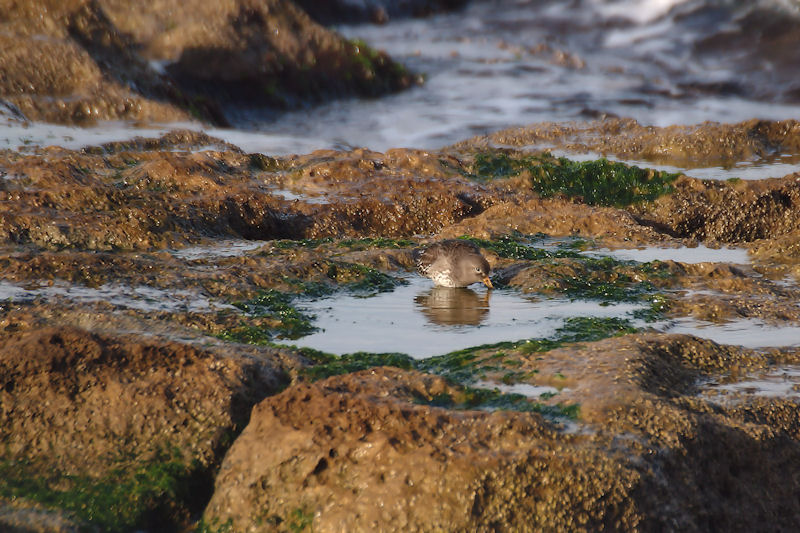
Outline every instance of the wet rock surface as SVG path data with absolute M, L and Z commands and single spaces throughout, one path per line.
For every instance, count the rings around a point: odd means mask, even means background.
M 456 9 L 466 4 L 465 0 L 371 0 L 367 2 L 350 2 L 346 0 L 321 3 L 307 0 L 298 0 L 297 4 L 305 10 L 314 20 L 326 25 L 340 23 L 372 22 L 378 24 L 383 24 L 392 19 L 411 16 L 418 17 L 429 15 L 433 13 Z
M 798 487 L 786 482 L 784 469 L 798 459 L 797 416 L 789 416 L 776 425 L 765 420 L 784 408 L 780 402 L 716 410 L 694 396 L 699 376 L 764 367 L 770 359 L 764 355 L 679 336 L 642 335 L 556 350 L 543 357 L 515 354 L 524 369 L 537 368 L 536 381 L 563 380 L 558 402 L 580 402 L 581 420 L 566 433 L 561 423 L 534 413 L 458 411 L 425 405 L 463 392 L 442 379 L 390 368 L 365 371 L 290 389 L 261 403 L 254 411 L 250 424 L 228 453 L 206 514 L 222 522 L 231 518 L 235 529 L 267 530 L 291 527 L 304 519 L 322 531 L 374 528 L 390 523 L 392 529 L 480 529 L 494 523 L 515 530 L 652 530 L 669 523 L 673 528 L 702 531 L 715 525 L 744 530 L 767 522 L 789 528 L 796 526 L 795 518 L 785 515 L 781 503 Z M 770 481 L 780 485 L 778 498 L 755 489 Z M 770 457 L 755 459 L 765 449 Z
M 2 385 L 0 395 L 4 477 L 14 486 L 27 476 L 40 476 L 75 491 L 100 490 L 111 479 L 128 486 L 131 510 L 114 509 L 122 515 L 139 512 L 145 516 L 132 518 L 153 525 L 186 521 L 210 488 L 208 482 L 219 461 L 227 441 L 247 423 L 250 406 L 281 386 L 286 378 L 280 368 L 263 360 L 201 350 L 185 344 L 133 336 L 108 336 L 69 327 L 35 329 L 5 336 L 2 345 Z M 198 497 L 180 491 L 144 495 L 145 502 L 135 501 L 136 484 L 130 482 L 130 475 L 146 477 L 149 468 L 164 464 L 170 466 L 162 483 L 192 480 Z M 90 503 L 89 509 L 66 508 L 81 515 L 104 512 Z
M 112 119 L 172 121 L 196 118 L 220 124 L 230 124 L 236 120 L 235 106 L 244 104 L 277 110 L 346 95 L 376 95 L 407 87 L 413 83 L 412 75 L 382 52 L 373 51 L 364 44 L 351 42 L 315 23 L 290 0 L 260 2 L 232 0 L 224 2 L 159 2 L 146 5 L 114 0 L 83 0 L 55 3 L 44 1 L 6 4 L 1 22 L 0 99 L 8 101 L 30 120 L 83 124 Z
M 494 146 L 503 146 L 544 150 L 551 148 L 579 152 L 593 152 L 620 156 L 626 159 L 643 160 L 659 163 L 697 167 L 718 165 L 781 152 L 797 153 L 800 148 L 800 123 L 794 120 L 776 121 L 752 120 L 733 125 L 708 122 L 691 126 L 676 125 L 662 128 L 642 125 L 632 119 L 609 118 L 591 122 L 565 123 L 545 123 L 527 127 L 506 129 L 488 135 L 466 140 L 456 144 L 456 148 L 484 149 Z
M 353 374 L 293 388 L 257 406 L 249 426 L 231 450 L 217 480 L 217 488 L 206 513 L 221 522 L 233 517 L 233 527 L 240 530 L 290 526 L 298 508 L 313 518 L 314 528 L 322 531 L 381 528 L 388 524 L 397 529 L 477 529 L 493 523 L 517 530 L 599 524 L 620 528 L 632 527 L 630 501 L 624 501 L 625 487 L 632 481 L 630 472 L 592 450 L 577 445 L 575 455 L 559 453 L 574 438 L 558 434 L 541 416 L 507 412 L 461 412 L 419 405 L 440 396 L 459 392 L 440 378 L 385 368 Z M 268 434 L 271 441 L 281 443 L 278 455 L 263 445 Z M 571 506 L 576 490 L 581 491 L 580 506 Z M 588 483 L 570 483 L 573 476 Z
M 289 531 L 485 529 L 512 530 L 760 530 L 765 523 L 791 531 L 799 526 L 793 465 L 800 460 L 796 395 L 710 394 L 710 390 L 800 365 L 797 343 L 755 350 L 730 342 L 662 332 L 687 321 L 720 327 L 743 319 L 790 331 L 800 325 L 800 265 L 797 252 L 800 183 L 796 174 L 757 181 L 714 181 L 634 169 L 620 163 L 563 161 L 532 150 L 467 143 L 438 152 L 398 149 L 381 153 L 360 149 L 278 157 L 249 153 L 203 134 L 176 130 L 158 139 L 141 138 L 77 150 L 35 146 L 0 153 L 0 441 L 0 525 L 11 527 L 95 527 L 112 530 L 194 527 Z M 511 340 L 418 359 L 399 353 L 357 353 L 340 356 L 291 345 L 317 328 L 304 302 L 343 296 L 366 298 L 395 291 L 413 276 L 412 248 L 433 240 L 466 236 L 484 250 L 498 290 L 524 298 L 633 306 L 630 316 L 568 318 L 549 336 Z M 605 122 L 555 134 L 547 124 L 528 129 L 567 151 L 583 135 L 618 149 L 682 157 L 703 153 L 712 161 L 798 147 L 794 123 L 753 123 L 642 131 Z M 706 250 L 725 244 L 751 250 L 744 262 L 656 260 L 647 262 L 616 259 L 615 248 L 698 246 Z M 478 311 L 461 314 L 477 328 L 492 298 L 464 292 Z M 574 188 L 586 171 L 598 180 L 594 191 Z M 431 296 L 417 300 L 425 315 L 439 318 Z M 710 137 L 730 139 L 714 151 Z M 620 202 L 619 189 L 635 192 Z

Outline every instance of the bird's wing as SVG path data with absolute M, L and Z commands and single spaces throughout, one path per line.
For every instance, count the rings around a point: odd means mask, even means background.
M 436 243 L 424 248 L 419 248 L 412 250 L 412 257 L 418 270 L 425 272 L 441 255 L 442 251 L 442 247 L 441 243 Z

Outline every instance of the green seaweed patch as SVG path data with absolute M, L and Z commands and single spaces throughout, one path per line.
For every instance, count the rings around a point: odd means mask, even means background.
M 599 279 L 576 276 L 569 277 L 562 280 L 562 286 L 558 289 L 566 296 L 573 299 L 577 298 L 599 300 L 607 302 L 635 301 L 640 299 L 641 295 L 651 292 L 656 289 L 650 281 L 636 282 L 624 275 L 610 281 Z
M 562 343 L 557 340 L 551 339 L 538 339 L 527 339 L 517 343 L 517 349 L 523 354 L 539 353 L 546 352 L 561 346 Z
M 0 496 L 6 499 L 22 499 L 39 503 L 45 507 L 67 511 L 83 522 L 109 532 L 118 532 L 136 530 L 177 530 L 188 523 L 191 514 L 201 510 L 206 498 L 210 496 L 206 490 L 197 490 L 198 483 L 206 484 L 204 471 L 195 460 L 187 465 L 176 451 L 163 452 L 148 464 L 129 470 L 117 468 L 100 478 L 66 474 L 33 465 L 30 461 L 0 460 Z
M 663 294 L 652 294 L 647 299 L 649 305 L 642 309 L 638 309 L 632 312 L 633 318 L 639 319 L 649 323 L 656 322 L 663 320 L 670 309 L 672 305 L 671 301 Z
M 276 240 L 271 243 L 274 248 L 281 250 L 300 248 L 310 248 L 314 249 L 326 244 L 333 242 L 333 238 L 325 237 L 327 238 L 313 239 L 301 239 L 297 240 L 289 239 L 284 239 Z
M 396 353 L 377 353 L 359 352 L 338 356 L 318 352 L 314 354 L 304 354 L 317 361 L 315 365 L 307 367 L 302 371 L 303 375 L 313 380 L 321 379 L 336 375 L 340 375 L 381 366 L 389 366 L 409 370 L 415 367 L 414 360 L 406 354 Z
M 638 263 L 634 261 L 621 261 L 611 257 L 598 257 L 582 256 L 576 259 L 583 271 L 575 274 L 562 277 L 550 289 L 573 299 L 585 299 L 600 300 L 604 302 L 639 301 L 651 294 L 657 289 L 653 281 L 664 282 L 672 276 L 666 264 L 658 262 L 646 263 Z
M 485 358 L 486 352 L 495 352 L 499 350 L 511 350 L 517 348 L 520 342 L 502 342 L 468 348 L 416 361 L 416 368 L 421 371 L 442 376 L 454 382 L 463 383 L 473 381 L 481 372 L 485 371 L 485 367 L 481 365 L 485 360 L 494 361 L 492 354 Z
M 248 324 L 242 324 L 242 325 L 223 330 L 215 335 L 217 337 L 223 340 L 245 344 L 262 345 L 270 345 L 276 333 L 270 328 Z
M 668 263 L 659 260 L 649 261 L 638 266 L 638 270 L 642 273 L 645 274 L 649 277 L 647 278 L 664 280 L 672 278 L 673 274 Z
M 393 277 L 368 266 L 358 264 L 329 261 L 328 268 L 326 273 L 328 278 L 339 284 L 343 284 L 347 290 L 359 293 L 363 293 L 367 296 L 371 296 L 378 293 L 391 291 L 398 285 L 409 283 L 402 279 Z
M 347 248 L 353 250 L 376 249 L 397 249 L 415 246 L 416 242 L 406 239 L 398 239 L 381 237 L 375 238 L 343 239 L 337 243 L 337 247 Z
M 293 533 L 301 533 L 312 530 L 314 514 L 312 510 L 304 506 L 293 509 L 289 514 L 286 521 L 288 529 Z
M 552 253 L 542 248 L 536 248 L 525 242 L 517 236 L 511 235 L 506 235 L 494 240 L 481 239 L 469 236 L 461 236 L 460 239 L 469 241 L 480 247 L 491 251 L 501 257 L 505 258 L 529 260 L 539 260 L 553 257 Z
M 314 316 L 307 315 L 298 310 L 291 304 L 295 295 L 271 289 L 261 291 L 254 299 L 233 303 L 233 305 L 251 317 L 264 318 L 274 321 L 274 325 L 269 329 L 259 326 L 245 324 L 239 327 L 224 331 L 218 335 L 222 339 L 252 344 L 267 344 L 275 334 L 281 338 L 296 339 L 314 332 L 317 328 L 310 323 Z
M 476 154 L 469 176 L 482 181 L 525 174 L 532 189 L 543 197 L 563 196 L 578 199 L 589 205 L 621 207 L 651 201 L 673 191 L 672 184 L 679 174 L 642 168 L 618 162 L 611 162 L 604 158 L 596 160 L 579 162 L 563 158 L 556 158 L 549 154 L 530 156 L 517 155 L 513 157 L 507 153 L 492 152 Z
M 452 409 L 475 410 L 506 410 L 522 412 L 535 412 L 551 418 L 568 418 L 574 420 L 579 416 L 580 408 L 578 404 L 562 405 L 564 404 L 550 405 L 535 401 L 521 394 L 509 393 L 504 393 L 497 389 L 462 387 L 456 394 L 443 393 L 436 395 L 431 398 L 426 398 L 421 395 L 415 395 L 415 403 Z
M 330 284 L 325 282 L 319 281 L 304 280 L 293 278 L 284 277 L 284 282 L 293 289 L 292 291 L 295 295 L 310 298 L 319 298 L 330 295 L 336 292 L 336 288 Z
M 481 239 L 465 235 L 458 238 L 469 241 L 480 247 L 491 251 L 503 258 L 526 260 L 539 260 L 563 257 L 582 257 L 572 246 L 562 245 L 553 250 L 535 247 L 535 243 L 541 240 L 543 236 L 539 235 L 528 236 L 518 232 L 500 236 L 492 240 Z
M 363 39 L 353 39 L 348 41 L 352 55 L 351 59 L 363 69 L 363 75 L 368 79 L 372 79 L 376 77 L 380 71 L 388 69 L 387 73 L 392 79 L 388 80 L 395 84 L 399 83 L 403 85 L 409 84 L 410 73 L 405 66 L 400 63 L 390 60 L 386 54 L 376 50 L 368 45 Z
M 564 325 L 557 329 L 555 335 L 555 340 L 559 343 L 590 342 L 637 332 L 639 330 L 634 327 L 629 319 L 614 317 L 571 317 L 565 320 Z
M 249 154 L 249 163 L 251 168 L 262 171 L 271 172 L 276 172 L 285 168 L 285 165 L 283 164 L 275 158 L 258 153 Z
M 203 517 L 193 529 L 193 533 L 233 533 L 233 520 L 230 518 L 224 522 L 220 522 L 218 518 L 213 518 L 211 522 L 206 521 Z
M 417 245 L 414 241 L 407 239 L 397 239 L 384 237 L 364 238 L 346 238 L 337 241 L 330 237 L 316 239 L 282 239 L 273 241 L 272 246 L 277 249 L 282 250 L 298 248 L 307 248 L 314 249 L 326 244 L 335 243 L 337 247 L 353 250 L 378 249 L 384 248 L 393 249 L 400 249 Z

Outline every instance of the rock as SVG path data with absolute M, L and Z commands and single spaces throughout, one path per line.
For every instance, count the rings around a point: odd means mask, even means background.
M 0 181 L 0 242 L 100 250 L 157 248 L 179 245 L 210 235 L 260 239 L 386 236 L 395 238 L 436 233 L 445 238 L 467 234 L 486 238 L 513 232 L 599 237 L 609 244 L 675 244 L 683 241 L 742 243 L 773 239 L 796 240 L 799 231 L 795 221 L 800 214 L 800 179 L 797 174 L 775 179 L 734 183 L 679 177 L 671 186 L 671 192 L 651 201 L 620 207 L 589 206 L 579 197 L 540 198 L 525 176 L 500 177 L 482 181 L 468 179 L 469 161 L 476 153 L 462 154 L 462 161 L 448 154 L 410 150 L 391 150 L 384 154 L 360 149 L 347 152 L 323 151 L 303 156 L 276 158 L 245 154 L 220 140 L 184 131 L 174 131 L 158 139 L 142 139 L 73 151 L 59 149 L 35 150 L 29 155 L 0 155 L 4 172 L 16 178 Z M 183 152 L 211 145 L 222 151 Z M 288 201 L 280 192 L 289 191 L 298 198 Z M 789 134 L 781 142 L 792 143 Z
M 750 242 L 762 239 L 772 239 L 794 235 L 796 237 L 800 231 L 797 222 L 800 205 L 800 172 L 780 179 L 750 181 L 733 186 L 729 183 L 711 180 L 680 179 L 675 185 L 675 192 L 668 196 L 660 198 L 652 204 L 633 210 L 644 224 L 662 228 L 673 235 L 704 241 L 708 240 L 726 242 Z
M 446 409 L 432 406 L 445 397 L 454 398 L 464 391 L 438 377 L 392 368 L 379 368 L 294 386 L 261 402 L 223 462 L 205 519 L 218 524 L 230 520 L 235 530 L 266 531 L 313 527 L 314 531 L 371 530 L 402 531 L 507 529 L 512 530 L 629 531 L 654 530 L 666 523 L 685 531 L 706 531 L 715 523 L 731 531 L 749 531 L 766 522 L 789 530 L 797 526 L 796 482 L 788 465 L 800 459 L 797 437 L 800 420 L 789 399 L 752 399 L 723 405 L 700 392 L 702 378 L 732 371 L 752 371 L 770 364 L 766 354 L 679 335 L 642 334 L 564 347 L 545 353 L 503 350 L 537 384 L 562 382 L 558 403 L 579 402 L 581 414 L 571 430 L 536 413 Z M 483 360 L 490 380 L 498 360 L 486 347 Z
M 376 95 L 410 86 L 413 77 L 385 54 L 348 41 L 315 23 L 289 0 L 228 0 L 211 4 L 202 1 L 182 2 L 174 0 L 145 5 L 122 0 L 77 0 L 52 6 L 45 0 L 22 4 L 12 4 L 0 22 L 0 95 L 32 120 L 85 124 L 98 120 L 121 119 L 171 121 L 198 118 L 227 126 L 232 120 L 234 107 L 281 109 L 339 96 Z
M 555 433 L 550 424 L 537 415 L 509 412 L 459 412 L 420 404 L 457 390 L 440 378 L 385 367 L 329 379 L 310 385 L 298 385 L 256 406 L 249 425 L 228 453 L 217 480 L 215 492 L 205 514 L 206 520 L 224 523 L 231 518 L 235 530 L 267 531 L 307 524 L 317 531 L 408 530 L 477 530 L 494 525 L 512 530 L 607 527 L 629 529 L 636 524 L 626 489 L 635 479 L 636 473 L 588 448 L 567 456 L 562 450 L 573 438 Z
M 447 11 L 459 8 L 467 4 L 466 0 L 372 0 L 355 2 L 351 0 L 338 0 L 326 2 L 316 2 L 309 0 L 296 0 L 297 4 L 302 8 L 315 20 L 321 24 L 327 25 L 347 23 L 370 22 L 382 25 L 392 19 L 411 16 L 416 17 L 426 16 L 438 12 Z
M 68 327 L 33 330 L 11 335 L 2 342 L 0 364 L 0 466 L 5 476 L 23 476 L 29 480 L 16 495 L 21 501 L 37 501 L 46 493 L 60 494 L 62 503 L 76 497 L 88 510 L 71 509 L 81 515 L 100 512 L 93 500 L 87 502 L 69 493 L 82 490 L 100 500 L 109 477 L 133 492 L 99 505 L 144 506 L 141 516 L 130 520 L 144 524 L 170 507 L 166 520 L 185 520 L 193 505 L 202 504 L 210 473 L 217 467 L 220 455 L 231 438 L 248 420 L 251 405 L 282 386 L 285 376 L 274 364 L 249 358 L 223 357 L 185 345 L 132 336 L 108 336 Z M 146 483 L 169 483 L 174 492 L 160 495 L 159 501 L 148 501 L 146 495 L 159 490 Z M 142 501 L 125 502 L 140 492 Z M 192 484 L 194 493 L 186 493 L 186 483 Z M 130 512 L 107 510 L 124 516 Z
M 629 319 L 571 318 L 552 338 L 468 348 L 424 364 L 399 354 L 352 354 L 346 358 L 271 343 L 281 336 L 313 329 L 313 321 L 298 304 L 304 299 L 393 289 L 413 267 L 411 248 L 427 241 L 468 234 L 478 238 L 506 291 L 641 303 L 645 320 L 694 317 L 716 321 L 744 318 L 784 327 L 798 324 L 798 276 L 798 174 L 762 181 L 716 182 L 672 176 L 654 198 L 639 202 L 590 201 L 582 194 L 533 189 L 540 159 L 510 149 L 468 148 L 443 150 L 329 151 L 278 158 L 243 151 L 202 134 L 176 130 L 157 139 L 141 139 L 76 150 L 32 146 L 0 153 L 0 369 L 0 528 L 133 530 L 184 529 L 206 509 L 201 527 L 222 528 L 229 519 L 234 530 L 384 530 L 753 531 L 768 526 L 792 532 L 800 527 L 794 464 L 800 463 L 800 419 L 795 392 L 774 399 L 750 393 L 715 394 L 711 383 L 733 383 L 800 362 L 797 349 L 749 350 L 687 336 L 645 332 L 595 340 L 634 331 Z M 591 141 L 645 152 L 661 142 L 680 158 L 707 149 L 714 134 L 728 141 L 713 157 L 795 146 L 797 130 L 791 121 L 652 130 L 631 125 L 631 138 L 602 136 L 620 122 L 586 130 Z M 573 247 L 598 237 L 597 246 L 736 244 L 751 246 L 757 260 L 747 264 L 658 262 L 637 263 L 580 255 L 575 248 L 541 246 L 543 238 L 513 232 L 581 237 L 565 243 Z M 490 388 L 513 383 L 556 390 L 520 405 Z M 506 163 L 529 158 L 525 172 L 478 172 L 476 162 L 499 154 Z M 89 17 L 85 35 L 97 35 L 103 19 Z M 541 131 L 568 147 L 572 141 L 544 125 Z M 644 181 L 619 182 L 645 186 L 662 176 L 644 171 Z M 361 370 L 312 383 L 312 377 Z M 412 370 L 368 367 L 391 362 Z M 548 158 L 554 176 L 564 163 Z
M 800 122 L 795 120 L 769 121 L 755 119 L 735 124 L 723 124 L 710 122 L 689 126 L 677 125 L 666 127 L 644 126 L 632 119 L 610 118 L 603 120 L 569 123 L 542 123 L 525 127 L 505 129 L 488 135 L 475 137 L 453 145 L 456 150 L 469 150 L 484 149 L 489 146 L 549 146 L 567 151 L 613 154 L 625 159 L 652 161 L 656 163 L 681 167 L 720 166 L 778 152 L 797 153 L 800 149 Z

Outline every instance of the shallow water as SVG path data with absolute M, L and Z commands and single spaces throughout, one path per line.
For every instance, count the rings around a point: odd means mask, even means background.
M 506 341 L 551 337 L 568 317 L 581 316 L 630 318 L 633 311 L 643 308 L 645 304 L 623 303 L 608 305 L 586 300 L 540 299 L 505 290 L 433 288 L 429 279 L 416 276 L 408 278 L 408 285 L 398 287 L 393 291 L 366 298 L 352 295 L 340 295 L 297 305 L 317 318 L 313 321 L 320 331 L 292 342 L 297 345 L 339 354 L 361 351 L 372 352 L 402 352 L 417 358 L 423 358 L 473 346 Z M 726 344 L 739 345 L 751 348 L 800 346 L 800 326 L 771 326 L 754 319 L 735 320 L 722 324 L 710 323 L 690 318 L 682 318 L 654 324 L 633 320 L 634 325 L 671 333 L 689 334 Z
M 645 168 L 651 168 L 672 173 L 682 173 L 693 178 L 719 180 L 739 179 L 746 180 L 756 180 L 770 178 L 782 177 L 795 172 L 800 172 L 800 154 L 776 154 L 763 157 L 758 159 L 745 161 L 738 161 L 728 166 L 700 167 L 684 166 L 682 167 L 632 159 L 626 159 L 608 154 L 599 154 L 594 152 L 572 153 L 561 150 L 551 150 L 552 155 L 578 161 L 594 160 L 603 157 L 611 161 L 616 161 Z
M 134 287 L 120 284 L 105 284 L 96 288 L 58 283 L 48 286 L 25 287 L 5 281 L 0 281 L 0 301 L 31 301 L 39 298 L 50 299 L 62 298 L 79 303 L 97 303 L 101 302 L 111 305 L 146 312 L 157 311 L 180 312 L 208 312 L 223 309 L 235 309 L 231 305 L 212 301 L 199 293 L 185 290 L 160 289 L 143 285 Z
M 783 0 L 760 0 L 739 3 L 714 0 L 576 0 L 568 3 L 554 0 L 484 0 L 471 3 L 462 10 L 422 19 L 393 20 L 384 25 L 361 24 L 337 28 L 347 37 L 363 39 L 426 77 L 424 85 L 384 98 L 340 100 L 275 117 L 274 112 L 230 111 L 238 129 L 203 128 L 200 124 L 155 125 L 143 129 L 121 121 L 87 129 L 23 123 L 0 109 L 0 149 L 55 144 L 71 148 L 140 136 L 155 136 L 173 127 L 200 129 L 249 151 L 273 154 L 308 153 L 316 149 L 362 146 L 381 151 L 395 147 L 432 149 L 507 127 L 545 121 L 583 120 L 605 115 L 631 117 L 650 125 L 693 124 L 705 121 L 734 122 L 753 118 L 772 119 L 800 118 L 800 105 L 786 95 L 800 93 L 793 50 L 800 45 L 800 4 Z M 772 154 L 766 160 L 742 162 L 731 168 L 692 169 L 695 177 L 752 179 L 783 175 L 798 168 L 797 154 Z M 767 28 L 775 21 L 797 29 L 795 38 L 790 32 L 778 50 L 769 48 Z M 753 39 L 762 31 L 764 45 Z
M 537 338 L 551 337 L 567 317 L 580 316 L 630 318 L 633 311 L 642 308 L 644 304 L 622 303 L 607 306 L 595 301 L 557 299 L 539 299 L 504 290 L 432 288 L 429 279 L 411 277 L 408 285 L 368 298 L 349 295 L 332 297 L 302 304 L 297 306 L 316 316 L 314 323 L 320 331 L 292 342 L 297 345 L 339 354 L 361 351 L 372 352 L 399 352 L 422 358 L 483 344 Z M 772 326 L 755 319 L 743 319 L 720 324 L 704 322 L 689 317 L 653 324 L 632 320 L 633 324 L 640 327 L 650 326 L 659 331 L 688 334 L 722 343 L 754 348 L 800 346 L 800 326 Z
M 769 397 L 800 398 L 800 366 L 794 365 L 787 365 L 732 383 L 724 383 L 712 382 L 705 384 L 702 394 L 710 396 L 747 395 Z
M 690 264 L 710 262 L 715 263 L 746 264 L 752 263 L 747 250 L 742 248 L 709 248 L 703 245 L 693 247 L 666 248 L 658 247 L 647 247 L 632 249 L 601 249 L 581 252 L 585 255 L 602 257 L 610 256 L 620 260 L 631 260 L 639 262 L 662 261 L 673 261 Z
M 313 323 L 321 330 L 291 343 L 338 354 L 360 351 L 379 352 L 402 352 L 418 359 L 483 344 L 552 336 L 568 316 L 623 317 L 643 305 L 626 303 L 604 306 L 597 302 L 557 299 L 537 300 L 511 291 L 499 290 L 489 291 L 485 288 L 461 289 L 433 288 L 430 279 L 414 276 L 407 279 L 409 283 L 392 291 L 367 298 L 352 295 L 338 296 L 300 304 L 300 308 L 317 316 Z
M 629 0 L 577 0 L 572 2 L 511 0 L 473 2 L 461 11 L 427 18 L 393 21 L 383 26 L 359 25 L 338 28 L 348 38 L 359 38 L 404 62 L 411 70 L 426 74 L 425 85 L 390 97 L 367 101 L 355 100 L 338 102 L 285 115 L 285 120 L 270 125 L 269 130 L 300 139 L 313 139 L 325 147 L 364 146 L 381 151 L 391 147 L 436 148 L 472 136 L 507 127 L 545 121 L 581 120 L 606 114 L 631 117 L 650 125 L 694 124 L 706 121 L 734 122 L 756 117 L 777 119 L 800 118 L 800 105 L 781 103 L 781 91 L 792 87 L 795 68 L 784 65 L 775 54 L 760 59 L 752 37 L 759 29 L 745 19 L 754 13 L 796 24 L 800 36 L 799 7 L 779 0 L 761 0 L 741 4 L 711 0 L 673 0 L 644 2 Z M 265 129 L 257 114 L 239 116 L 242 128 Z M 731 43 L 711 53 L 706 50 L 711 39 Z M 759 65 L 771 60 L 772 71 L 766 77 Z M 744 68 L 746 59 L 753 62 L 752 71 Z M 744 44 L 739 41 L 741 35 L 750 36 Z
M 478 381 L 473 384 L 474 387 L 496 389 L 505 394 L 519 394 L 532 399 L 537 399 L 544 395 L 545 396 L 557 395 L 560 392 L 570 390 L 568 389 L 561 389 L 551 386 L 541 386 L 524 383 L 518 383 L 508 384 L 483 381 Z
M 200 259 L 206 259 L 218 257 L 226 257 L 239 256 L 246 252 L 258 249 L 268 244 L 268 241 L 257 241 L 235 239 L 217 241 L 213 244 L 192 246 L 176 250 L 170 250 L 173 256 L 190 261 Z
M 775 326 L 767 324 L 760 320 L 751 318 L 734 320 L 723 323 L 712 323 L 689 318 L 679 318 L 659 328 L 669 333 L 689 334 L 712 340 L 718 343 L 743 346 L 749 348 L 786 347 L 795 347 L 800 346 L 800 326 L 793 325 Z

